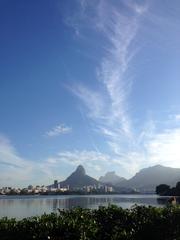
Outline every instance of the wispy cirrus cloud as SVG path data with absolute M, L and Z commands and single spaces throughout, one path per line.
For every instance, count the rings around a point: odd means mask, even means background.
M 88 10 L 84 8 L 90 7 L 93 12 L 93 18 L 92 18 L 86 14 L 86 27 L 89 27 L 93 31 L 99 34 L 102 38 L 104 48 L 103 49 L 104 54 L 100 59 L 98 68 L 97 69 L 97 86 L 96 90 L 90 88 L 82 84 L 78 84 L 72 88 L 72 92 L 79 98 L 86 108 L 87 114 L 92 120 L 96 122 L 96 131 L 97 131 L 104 136 L 112 152 L 117 155 L 118 152 L 126 151 L 127 146 L 133 144 L 133 129 L 130 116 L 128 98 L 131 91 L 132 83 L 130 64 L 138 48 L 135 44 L 136 37 L 138 32 L 139 22 L 140 17 L 147 9 L 144 5 L 124 4 L 125 8 L 132 12 L 131 16 L 129 15 L 118 7 L 107 1 L 98 1 L 95 9 L 85 1 L 83 1 L 83 11 Z M 83 29 L 81 24 L 80 30 Z
M 60 124 L 56 126 L 50 130 L 46 132 L 45 136 L 50 137 L 56 137 L 60 135 L 70 133 L 72 130 L 72 128 L 67 126 L 64 124 Z
M 94 26 L 94 31 L 98 31 L 103 37 L 105 41 L 104 45 L 108 46 L 104 50 L 104 57 L 102 57 L 97 73 L 97 79 L 99 83 L 99 89 L 96 91 L 81 85 L 77 85 L 73 90 L 73 91 L 85 105 L 89 111 L 89 115 L 95 119 L 106 119 L 106 127 L 111 127 L 111 125 L 117 124 L 122 133 L 126 136 L 131 134 L 130 120 L 128 114 L 128 103 L 127 105 L 128 96 L 130 92 L 132 83 L 130 78 L 126 73 L 129 67 L 130 62 L 136 50 L 130 48 L 137 33 L 138 27 L 138 19 L 140 14 L 134 13 L 133 17 L 126 16 L 115 8 L 112 4 L 104 1 L 100 1 L 96 11 L 94 8 L 96 23 Z M 89 23 L 91 26 L 93 20 L 89 18 Z

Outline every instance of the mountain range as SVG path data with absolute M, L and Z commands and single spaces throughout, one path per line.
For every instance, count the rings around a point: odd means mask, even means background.
M 99 181 L 87 175 L 83 166 L 79 165 L 75 171 L 65 180 L 61 182 L 60 181 L 60 186 L 63 187 L 69 185 L 70 188 L 82 188 L 80 187 L 91 185 L 106 184 L 114 186 L 115 189 L 119 189 L 120 192 L 123 189 L 136 189 L 137 191 L 144 192 L 148 192 L 155 191 L 156 186 L 160 184 L 167 184 L 171 186 L 175 186 L 175 185 L 179 180 L 180 182 L 180 170 L 179 168 L 175 168 L 167 167 L 160 165 L 156 165 L 151 167 L 145 168 L 136 173 L 132 178 L 128 179 L 128 180 L 115 174 L 115 172 L 108 172 L 104 175 L 106 176 L 100 176 Z
M 141 170 L 137 173 L 131 179 L 118 183 L 118 186 L 121 187 L 126 187 L 135 188 L 140 191 L 151 191 L 155 190 L 156 186 L 162 184 L 166 184 L 171 186 L 175 186 L 178 181 L 180 181 L 180 170 L 179 168 L 175 168 L 167 167 L 160 165 L 156 165 L 151 167 L 145 168 Z

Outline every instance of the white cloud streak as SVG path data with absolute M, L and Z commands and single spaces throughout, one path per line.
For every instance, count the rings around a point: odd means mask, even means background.
M 124 15 L 109 3 L 104 1 L 99 1 L 98 9 L 95 13 L 96 24 L 93 24 L 94 30 L 99 31 L 106 41 L 105 55 L 102 59 L 97 73 L 97 77 L 99 82 L 99 90 L 95 91 L 81 85 L 76 86 L 73 91 L 85 105 L 89 111 L 89 115 L 96 120 L 99 119 L 106 119 L 106 122 L 103 121 L 103 125 L 106 125 L 106 128 L 110 128 L 116 124 L 118 129 L 120 129 L 122 134 L 127 137 L 131 134 L 131 125 L 128 113 L 128 107 L 127 100 L 131 87 L 131 81 L 126 74 L 128 68 L 131 60 L 134 54 L 134 50 L 131 50 L 131 45 L 137 33 L 138 25 L 138 21 L 139 13 L 130 18 Z M 89 23 L 91 26 L 93 20 L 89 18 Z
M 72 128 L 67 126 L 63 124 L 61 124 L 56 126 L 51 130 L 46 132 L 45 136 L 50 137 L 56 137 L 60 135 L 70 133 L 72 130 Z
M 96 131 L 103 135 L 112 152 L 115 156 L 115 158 L 124 155 L 128 148 L 134 148 L 133 129 L 130 116 L 129 115 L 129 109 L 128 98 L 131 91 L 132 81 L 130 71 L 130 63 L 137 50 L 134 44 L 138 30 L 139 23 L 139 19 L 146 10 L 145 6 L 140 6 L 132 4 L 124 5 L 132 12 L 131 16 L 127 15 L 109 1 L 99 1 L 95 9 L 94 7 L 94 20 L 86 15 L 86 21 L 88 17 L 89 28 L 93 28 L 94 33 L 97 32 L 102 36 L 104 49 L 104 56 L 101 60 L 97 72 L 97 78 L 98 88 L 95 90 L 89 88 L 81 84 L 73 88 L 72 91 L 81 101 L 86 107 L 88 116 L 96 123 Z M 83 11 L 85 11 L 85 7 L 89 6 L 83 2 Z

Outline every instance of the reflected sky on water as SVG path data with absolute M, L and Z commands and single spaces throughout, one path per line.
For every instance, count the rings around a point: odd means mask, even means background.
M 46 213 L 56 212 L 60 209 L 70 209 L 74 207 L 78 207 L 94 209 L 98 208 L 100 206 L 107 206 L 110 204 L 114 204 L 120 206 L 124 208 L 129 208 L 136 204 L 141 205 L 163 206 L 167 203 L 168 197 L 160 197 L 156 195 L 88 195 L 82 196 L 76 195 L 72 195 L 68 196 L 67 195 L 63 196 L 0 196 L 0 218 L 5 216 L 10 217 L 14 217 L 19 219 L 21 218 L 39 215 Z

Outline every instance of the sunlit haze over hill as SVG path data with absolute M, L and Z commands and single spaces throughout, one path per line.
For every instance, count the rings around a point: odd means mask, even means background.
M 73 0 L 33 0 L 29 1 L 19 0 L 0 0 L 0 7 L 0 164 L 0 186 L 22 186 L 30 184 L 50 184 L 54 179 L 63 180 L 80 164 L 84 166 L 88 175 L 98 178 L 108 171 L 114 171 L 121 177 L 129 178 L 143 168 L 160 164 L 166 166 L 180 168 L 180 45 L 180 1 L 156 0 Z

